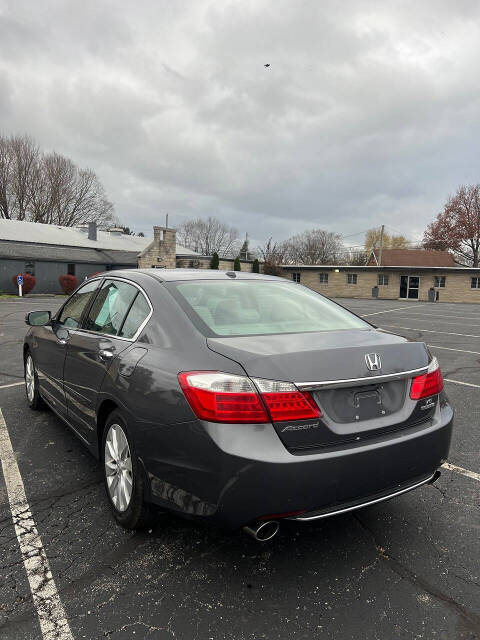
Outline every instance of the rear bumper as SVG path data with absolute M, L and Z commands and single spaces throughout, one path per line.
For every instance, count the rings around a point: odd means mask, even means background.
M 387 499 L 408 486 L 412 489 L 428 481 L 448 456 L 453 422 L 453 411 L 448 404 L 438 407 L 434 419 L 426 425 L 408 429 L 357 445 L 339 447 L 296 456 L 287 451 L 271 425 L 223 425 L 211 423 L 190 423 L 173 427 L 179 440 L 170 456 L 163 439 L 163 454 L 161 460 L 150 453 L 158 449 L 149 436 L 148 443 L 150 454 L 143 459 L 151 481 L 151 499 L 160 505 L 187 515 L 200 516 L 232 529 L 262 518 L 299 511 L 333 515 L 353 505 L 357 508 L 377 495 Z
M 435 473 L 424 478 L 395 487 L 368 497 L 358 498 L 348 503 L 344 503 L 335 507 L 333 506 L 289 517 L 286 519 L 301 521 L 308 521 L 321 519 L 350 512 L 351 511 L 369 506 L 388 500 L 413 490 L 421 486 L 434 483 L 440 475 L 440 471 L 436 471 Z

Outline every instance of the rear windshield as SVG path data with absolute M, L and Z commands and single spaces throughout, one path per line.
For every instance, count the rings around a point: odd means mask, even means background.
M 171 284 L 171 290 L 192 321 L 205 335 L 224 336 L 239 336 L 312 332 L 351 329 L 357 328 L 366 329 L 369 325 L 346 310 L 320 295 L 300 285 L 270 281 L 225 281 L 191 281 Z

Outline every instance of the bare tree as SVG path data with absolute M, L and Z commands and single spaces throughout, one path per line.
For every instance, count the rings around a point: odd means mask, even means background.
M 200 218 L 187 220 L 180 227 L 177 232 L 181 244 L 203 255 L 211 256 L 215 252 L 222 256 L 231 256 L 238 253 L 238 243 L 239 234 L 237 229 L 230 227 L 214 217 L 210 217 L 205 220 Z
M 113 220 L 113 205 L 106 199 L 104 190 L 95 173 L 89 169 L 80 169 L 68 158 L 56 153 L 43 156 L 39 177 L 39 197 L 35 204 L 35 221 L 66 226 L 72 226 L 96 220 L 100 227 L 109 226 Z
M 68 158 L 56 153 L 42 154 L 35 142 L 26 136 L 13 136 L 9 138 L 0 137 L 0 216 L 5 218 L 71 226 L 96 220 L 100 227 L 106 227 L 114 222 L 113 206 L 106 197 L 104 189 L 95 173 L 89 169 L 81 169 Z
M 286 248 L 285 254 L 287 261 L 292 264 L 304 264 L 308 265 L 321 264 L 332 264 L 337 262 L 343 247 L 341 237 L 339 234 L 318 229 L 305 231 L 292 237 L 285 242 Z
M 285 243 L 274 243 L 271 237 L 266 243 L 257 249 L 259 255 L 260 255 L 263 262 L 263 273 L 270 275 L 281 275 L 282 273 L 281 265 L 285 262 L 286 247 Z
M 8 219 L 11 217 L 12 181 L 12 168 L 13 160 L 9 141 L 10 140 L 0 135 L 0 217 Z
M 32 139 L 27 136 L 12 136 L 9 141 L 11 155 L 13 160 L 12 164 L 11 185 L 13 200 L 13 209 L 16 219 L 20 220 L 24 220 L 28 218 L 29 205 L 31 200 L 31 188 L 32 176 L 39 161 L 40 151 L 38 146 Z
M 356 249 L 347 249 L 341 256 L 340 264 L 343 264 L 353 266 L 366 266 L 367 262 L 368 254 L 364 251 Z

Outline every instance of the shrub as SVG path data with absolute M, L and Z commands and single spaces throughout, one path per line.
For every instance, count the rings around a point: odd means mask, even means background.
M 210 269 L 218 270 L 219 268 L 219 257 L 217 252 L 214 252 L 211 259 L 210 264 Z
M 239 256 L 237 256 L 234 261 L 234 271 L 241 271 L 241 265 Z
M 260 264 L 258 259 L 256 257 L 253 262 L 252 268 L 252 272 L 257 274 L 260 273 Z
M 36 284 L 36 279 L 33 275 L 27 274 L 18 274 L 14 275 L 12 279 L 15 289 L 18 289 L 17 280 L 17 275 L 22 275 L 23 279 L 22 294 L 25 295 L 32 291 Z
M 68 274 L 64 274 L 59 277 L 59 283 L 63 291 L 66 295 L 70 295 L 76 289 L 78 285 L 78 281 L 76 276 Z

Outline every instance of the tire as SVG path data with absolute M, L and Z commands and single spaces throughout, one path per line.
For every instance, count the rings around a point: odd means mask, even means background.
M 106 494 L 115 519 L 122 526 L 128 529 L 142 529 L 153 522 L 152 507 L 145 502 L 145 477 L 136 453 L 133 440 L 129 433 L 126 421 L 118 411 L 113 411 L 109 416 L 106 422 L 102 439 L 102 454 L 103 472 Z
M 45 406 L 39 392 L 38 376 L 33 358 L 29 350 L 25 353 L 24 369 L 25 387 L 28 405 L 33 410 L 40 410 Z

